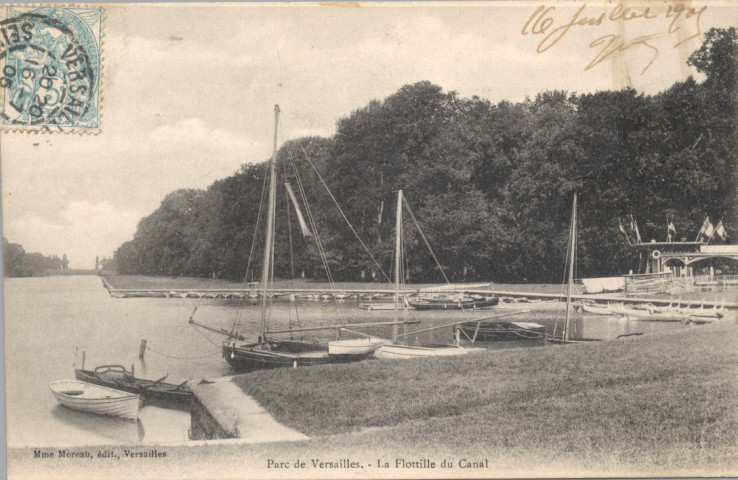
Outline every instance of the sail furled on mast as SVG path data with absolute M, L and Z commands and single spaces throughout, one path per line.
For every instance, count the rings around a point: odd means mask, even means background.
M 293 204 L 296 211 L 297 216 L 298 220 L 303 236 L 304 237 L 311 237 L 313 236 L 309 228 L 306 223 L 296 198 L 291 187 L 290 183 L 285 183 L 285 186 L 290 199 Z

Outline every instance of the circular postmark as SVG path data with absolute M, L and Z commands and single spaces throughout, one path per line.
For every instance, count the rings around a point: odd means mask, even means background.
M 97 90 L 99 66 L 99 54 L 95 45 L 84 38 L 86 32 L 81 32 L 79 23 L 73 15 L 58 9 L 49 11 L 41 10 L 16 16 L 0 23 L 0 87 L 4 97 L 0 118 L 3 124 L 21 126 L 97 127 Z

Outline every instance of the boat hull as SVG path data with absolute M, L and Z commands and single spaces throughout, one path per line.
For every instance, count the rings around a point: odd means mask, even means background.
M 460 301 L 449 300 L 447 301 L 430 301 L 426 300 L 414 302 L 409 302 L 409 305 L 417 310 L 457 310 L 476 309 L 494 306 L 498 304 L 499 300 L 496 296 L 491 298 L 482 300 Z
M 594 314 L 599 315 L 613 315 L 614 313 L 612 309 L 608 307 L 604 307 L 587 304 L 582 304 L 582 310 L 586 313 Z
M 52 381 L 49 386 L 52 394 L 61 405 L 74 410 L 106 416 L 113 416 L 133 420 L 137 420 L 142 397 L 136 394 L 79 381 Z
M 545 327 L 538 324 L 523 322 L 481 322 L 478 329 L 476 324 L 461 325 L 459 328 L 468 338 L 472 338 L 476 341 L 505 341 L 518 340 L 541 339 L 545 334 Z
M 601 339 L 589 338 L 568 339 L 564 339 L 560 337 L 554 337 L 546 334 L 545 339 L 547 343 L 558 345 L 577 344 L 584 344 L 602 341 Z
M 329 358 L 331 362 L 339 363 L 344 362 L 357 361 L 371 356 L 385 343 L 382 339 L 375 337 L 358 339 L 349 339 L 332 341 L 328 343 L 328 348 Z
M 396 308 L 395 303 L 363 303 L 359 305 L 359 309 L 372 311 L 373 310 L 380 311 L 384 311 L 395 310 Z M 412 310 L 413 308 L 406 306 L 399 306 L 400 311 L 405 309 Z
M 451 346 L 442 346 L 428 347 L 404 345 L 384 345 L 374 353 L 375 357 L 382 359 L 405 359 L 431 357 L 444 356 L 455 356 L 484 351 L 484 349 L 478 348 L 470 348 Z
M 318 345 L 308 343 L 292 341 L 270 341 L 264 344 L 257 343 L 251 344 L 234 345 L 232 341 L 226 341 L 222 347 L 222 355 L 235 371 L 248 372 L 266 369 L 298 367 L 326 364 L 330 361 L 328 351 Z
M 75 369 L 75 375 L 76 379 L 82 381 L 106 387 L 141 395 L 147 402 L 161 406 L 169 406 L 170 403 L 178 405 L 187 406 L 191 403 L 193 396 L 189 388 L 183 385 L 177 385 L 158 381 L 136 378 L 129 372 L 119 375 L 112 375 L 100 374 L 93 371 L 80 369 Z

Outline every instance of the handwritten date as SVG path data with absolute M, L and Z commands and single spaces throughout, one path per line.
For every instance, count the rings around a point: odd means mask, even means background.
M 683 24 L 680 20 L 694 19 L 694 33 L 674 43 L 673 48 L 701 35 L 700 20 L 708 6 L 692 7 L 685 3 L 673 3 L 657 9 L 649 7 L 637 8 L 626 7 L 623 3 L 615 3 L 604 12 L 593 15 L 588 12 L 588 5 L 584 2 L 574 14 L 563 22 L 556 21 L 556 6 L 540 5 L 525 23 L 521 31 L 522 35 L 535 35 L 541 39 L 536 48 L 537 53 L 544 53 L 556 45 L 572 30 L 585 27 L 599 27 L 608 23 L 613 24 L 620 22 L 648 22 L 654 25 L 656 32 L 631 38 L 618 34 L 605 34 L 594 39 L 588 46 L 596 51 L 595 56 L 585 68 L 585 71 L 591 69 L 616 52 L 621 52 L 636 47 L 650 48 L 651 58 L 640 74 L 645 73 L 658 57 L 660 51 L 649 41 L 662 37 L 669 37 L 680 29 Z

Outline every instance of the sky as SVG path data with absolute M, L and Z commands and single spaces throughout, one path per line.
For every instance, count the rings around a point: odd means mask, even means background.
M 71 268 L 93 268 L 97 257 L 110 257 L 122 243 L 133 238 L 139 220 L 153 212 L 167 193 L 182 188 L 203 188 L 236 172 L 242 164 L 266 161 L 272 150 L 274 104 L 280 104 L 280 141 L 311 135 L 332 136 L 337 122 L 374 99 L 386 98 L 404 85 L 426 80 L 465 97 L 477 96 L 495 103 L 504 100 L 518 102 L 547 90 L 560 89 L 581 93 L 630 87 L 652 95 L 689 76 L 701 77 L 685 64 L 688 56 L 702 44 L 701 34 L 713 27 L 738 26 L 738 6 L 733 2 L 634 1 L 599 0 L 591 2 L 436 3 L 369 3 L 343 7 L 314 4 L 122 5 L 104 7 L 101 127 L 97 135 L 34 134 L 0 131 L 0 164 L 3 236 L 31 251 L 68 256 Z M 599 24 L 566 26 L 576 13 L 577 20 L 594 22 L 604 14 Z M 602 51 L 612 39 L 615 52 Z M 588 68 L 599 53 L 605 59 Z

